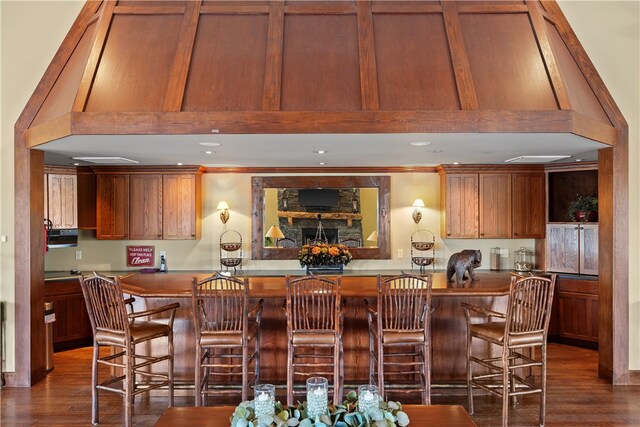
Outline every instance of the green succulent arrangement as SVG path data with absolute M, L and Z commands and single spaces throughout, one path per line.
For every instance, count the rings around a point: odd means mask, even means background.
M 387 402 L 380 401 L 379 409 L 371 409 L 363 414 L 357 411 L 357 393 L 353 391 L 348 393 L 342 405 L 329 405 L 329 413 L 312 419 L 307 417 L 306 402 L 300 403 L 295 407 L 287 408 L 277 401 L 275 405 L 275 415 L 256 417 L 254 411 L 253 401 L 246 401 L 237 406 L 233 414 L 230 418 L 231 427 L 357 427 L 393 427 L 397 426 L 404 427 L 409 424 L 409 418 L 406 413 L 402 411 L 402 405 L 398 402 L 391 401 Z

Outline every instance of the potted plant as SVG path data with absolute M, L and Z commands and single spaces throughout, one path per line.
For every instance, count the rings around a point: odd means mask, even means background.
M 569 203 L 568 216 L 570 220 L 582 222 L 596 222 L 598 218 L 597 216 L 598 210 L 598 199 L 593 196 L 577 195 L 576 199 Z

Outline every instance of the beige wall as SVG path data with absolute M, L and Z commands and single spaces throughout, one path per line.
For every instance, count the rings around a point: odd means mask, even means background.
M 0 244 L 0 299 L 9 303 L 7 330 L 7 359 L 3 369 L 11 372 L 14 368 L 14 244 L 13 125 L 80 9 L 83 3 L 54 1 L 38 2 L 1 0 L 0 4 L 1 70 L 0 201 L 0 235 L 7 236 L 8 241 Z M 560 5 L 630 124 L 630 249 L 630 266 L 638 265 L 640 260 L 638 244 L 640 236 L 638 220 L 640 210 L 638 194 L 640 187 L 637 164 L 640 159 L 639 145 L 638 101 L 640 96 L 638 87 L 639 61 L 639 2 L 611 1 L 562 1 Z M 169 268 L 210 269 L 218 267 L 218 238 L 223 229 L 215 208 L 219 200 L 225 199 L 231 208 L 231 217 L 227 227 L 241 232 L 245 240 L 245 257 L 249 258 L 250 214 L 250 175 L 205 175 L 204 187 L 205 192 L 203 238 L 196 242 L 153 242 L 158 250 L 167 250 Z M 415 227 L 411 219 L 411 204 L 415 198 L 422 198 L 427 204 L 421 226 L 439 232 L 439 215 L 436 208 L 439 200 L 438 176 L 434 174 L 392 174 L 391 222 L 393 259 L 386 261 L 356 260 L 350 268 L 407 268 L 409 252 L 408 238 Z M 122 269 L 125 265 L 123 246 L 130 242 L 97 242 L 85 234 L 81 235 L 82 264 L 75 264 L 74 249 L 59 249 L 47 256 L 47 269 L 69 268 Z M 637 269 L 630 268 L 630 363 L 632 369 L 640 369 L 640 294 Z M 531 246 L 531 240 L 448 241 L 446 247 L 438 237 L 438 267 L 442 266 L 451 252 L 470 247 L 482 249 L 486 256 L 492 246 L 508 247 L 511 253 L 521 245 Z M 296 261 L 269 262 L 247 260 L 246 268 L 299 268 Z M 397 259 L 398 249 L 404 249 L 404 259 Z

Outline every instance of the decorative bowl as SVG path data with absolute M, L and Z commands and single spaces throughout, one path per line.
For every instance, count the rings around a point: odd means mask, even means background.
M 231 251 L 235 251 L 241 248 L 242 244 L 239 242 L 223 242 L 225 243 L 220 243 L 221 247 L 223 250 L 231 252 Z
M 429 250 L 433 248 L 434 244 L 433 242 L 428 242 L 414 241 L 416 242 L 412 242 L 412 246 L 417 250 L 424 251 Z
M 426 266 L 430 265 L 434 262 L 434 258 L 432 257 L 412 257 L 412 262 L 417 265 L 420 266 Z
M 235 267 L 241 264 L 242 260 L 242 258 L 221 258 L 220 260 L 221 264 L 227 267 Z

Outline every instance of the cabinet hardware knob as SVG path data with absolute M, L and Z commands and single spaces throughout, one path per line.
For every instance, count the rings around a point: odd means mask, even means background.
M 577 226 L 572 229 L 577 230 L 580 228 Z
M 447 236 L 450 236 L 451 234 L 452 233 L 447 233 Z
M 485 234 L 484 233 L 480 233 L 480 236 L 484 236 Z

